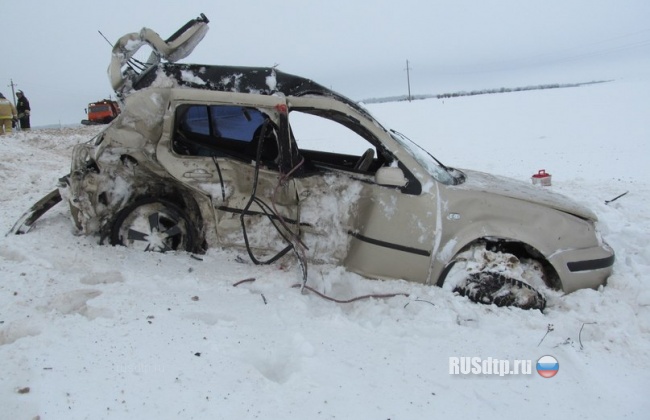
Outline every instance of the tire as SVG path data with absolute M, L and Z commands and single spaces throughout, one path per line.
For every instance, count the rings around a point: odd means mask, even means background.
M 145 251 L 164 252 L 178 250 L 192 252 L 195 247 L 195 229 L 190 219 L 182 209 L 170 202 L 154 198 L 145 198 L 137 201 L 121 210 L 116 217 L 110 232 L 112 245 L 121 245 L 131 248 Z
M 464 280 L 457 284 L 453 291 L 467 297 L 474 302 L 485 304 L 494 304 L 500 307 L 507 306 L 511 306 L 518 307 L 522 309 L 538 309 L 542 312 L 546 305 L 546 301 L 542 294 L 534 288 L 523 281 L 510 278 L 500 273 L 485 271 L 469 274 Z

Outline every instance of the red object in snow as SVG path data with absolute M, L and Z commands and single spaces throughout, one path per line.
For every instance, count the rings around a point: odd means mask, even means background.
M 542 169 L 538 171 L 538 173 L 533 175 L 532 177 L 532 181 L 533 185 L 550 186 L 551 186 L 551 175 L 547 173 L 544 169 Z
M 87 125 L 108 124 L 118 116 L 121 112 L 118 102 L 108 99 L 104 99 L 104 100 L 91 103 L 88 104 L 87 112 L 88 118 L 81 121 L 82 124 Z

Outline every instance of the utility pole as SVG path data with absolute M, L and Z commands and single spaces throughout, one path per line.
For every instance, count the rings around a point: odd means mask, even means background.
M 410 103 L 411 99 L 410 78 L 410 71 L 409 62 L 407 58 L 406 63 L 407 80 L 408 88 L 408 100 Z
M 10 79 L 10 85 L 7 86 L 10 87 L 11 87 L 12 93 L 12 95 L 14 106 L 16 106 L 15 91 L 15 87 L 19 86 L 18 85 L 14 83 L 12 79 Z

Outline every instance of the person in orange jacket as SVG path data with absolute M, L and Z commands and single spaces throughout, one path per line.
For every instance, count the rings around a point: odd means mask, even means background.
M 1 92 L 0 95 L 0 135 L 9 134 L 12 132 L 12 122 L 17 116 L 17 111 L 14 105 L 11 101 L 7 100 Z

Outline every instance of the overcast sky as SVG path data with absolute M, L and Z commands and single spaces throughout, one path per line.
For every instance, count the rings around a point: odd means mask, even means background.
M 77 123 L 85 117 L 84 110 L 88 102 L 108 97 L 112 92 L 107 76 L 111 47 L 99 34 L 98 29 L 113 43 L 122 35 L 148 26 L 166 39 L 188 20 L 204 12 L 210 20 L 210 29 L 203 41 L 184 62 L 233 65 L 268 66 L 279 65 L 280 70 L 308 77 L 355 100 L 376 97 L 407 94 L 406 59 L 410 62 L 411 91 L 415 95 L 484 88 L 511 87 L 531 84 L 579 82 L 646 75 L 650 72 L 650 0 L 402 0 L 384 1 L 322 0 L 244 1 L 195 0 L 179 1 L 154 0 L 66 1 L 23 0 L 18 2 L 1 1 L 0 25 L 4 39 L 0 61 L 0 92 L 11 97 L 10 79 L 17 84 L 32 104 L 32 126 Z

